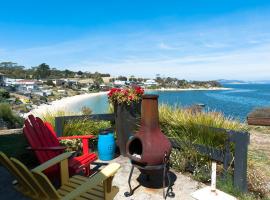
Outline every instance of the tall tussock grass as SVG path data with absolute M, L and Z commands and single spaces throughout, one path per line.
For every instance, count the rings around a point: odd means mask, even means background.
M 211 168 L 211 160 L 208 156 L 200 154 L 192 145 L 197 144 L 215 148 L 223 149 L 225 142 L 228 136 L 224 130 L 234 130 L 236 135 L 239 132 L 248 132 L 248 126 L 229 117 L 225 117 L 222 113 L 208 111 L 204 112 L 201 112 L 197 109 L 187 109 L 175 106 L 161 105 L 159 108 L 159 116 L 161 129 L 167 136 L 175 138 L 181 141 L 181 150 L 173 149 L 170 160 L 173 168 L 178 171 L 188 171 L 192 170 L 192 174 L 195 179 L 201 181 L 206 182 L 210 180 Z M 225 180 L 218 176 L 218 188 L 226 192 L 237 196 L 240 200 L 249 199 L 268 199 L 264 197 L 268 194 L 267 185 L 261 173 L 254 167 L 252 159 L 248 159 L 248 184 L 250 193 L 244 194 L 234 188 L 231 178 Z M 222 166 L 219 165 L 218 175 L 222 172 Z M 231 144 L 231 150 L 235 147 Z M 231 172 L 229 169 L 229 175 Z
M 224 116 L 222 113 L 214 112 L 201 112 L 197 110 L 191 109 L 186 109 L 174 106 L 162 105 L 159 108 L 159 112 L 160 124 L 163 131 L 170 137 L 179 138 L 177 139 L 191 143 L 206 145 L 214 147 L 222 147 L 227 139 L 227 135 L 224 130 L 226 129 L 230 130 L 239 131 L 246 131 L 247 127 L 238 121 L 232 119 Z M 220 130 L 216 131 L 218 130 L 214 128 L 219 128 Z
M 109 121 L 105 121 L 101 120 L 101 121 L 90 120 L 86 118 L 82 118 L 84 119 L 77 119 L 71 120 L 65 123 L 64 126 L 63 132 L 63 136 L 82 135 L 92 134 L 93 135 L 97 135 L 100 130 L 107 129 L 111 127 L 111 123 Z M 69 112 L 62 110 L 58 110 L 60 111 L 52 112 L 47 112 L 42 115 L 41 118 L 45 121 L 49 122 L 55 129 L 55 117 L 64 116 L 70 116 L 79 115 L 82 113 L 77 113 Z

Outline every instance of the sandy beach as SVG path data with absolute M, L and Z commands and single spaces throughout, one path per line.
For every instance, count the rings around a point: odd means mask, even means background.
M 82 101 L 83 101 L 86 99 L 90 99 L 91 97 L 95 97 L 101 95 L 107 94 L 107 92 L 96 92 L 98 93 L 93 93 L 78 95 L 70 97 L 66 97 L 59 100 L 53 101 L 49 103 L 51 104 L 43 104 L 32 110 L 24 115 L 24 117 L 26 117 L 30 114 L 32 114 L 36 116 L 40 116 L 45 113 L 47 112 L 52 113 L 62 110 L 69 111 L 71 107 L 76 106 Z
M 80 104 L 80 102 L 84 101 L 86 99 L 91 99 L 91 97 L 95 97 L 101 95 L 107 94 L 107 92 L 96 92 L 98 93 L 93 93 L 78 95 L 70 97 L 66 97 L 59 100 L 53 101 L 48 104 L 43 104 L 32 110 L 24 115 L 25 119 L 29 114 L 32 114 L 36 116 L 41 116 L 45 113 L 52 113 L 63 110 L 68 111 L 70 111 L 70 108 L 81 105 Z M 150 89 L 146 89 L 146 91 L 197 91 L 216 90 L 231 90 L 231 88 L 217 87 L 214 87 L 210 88 L 170 88 Z

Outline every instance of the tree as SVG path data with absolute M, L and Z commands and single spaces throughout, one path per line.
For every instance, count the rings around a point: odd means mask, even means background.
M 104 82 L 100 74 L 101 73 L 95 72 L 93 75 L 93 79 L 94 85 L 96 88 L 100 88 L 100 84 L 102 84 Z
M 137 82 L 137 77 L 136 79 L 134 75 L 131 75 L 129 79 L 129 81 Z
M 74 75 L 75 73 L 67 69 L 64 71 L 64 74 L 65 78 L 74 77 Z
M 11 97 L 10 96 L 10 95 L 8 91 L 2 88 L 0 88 L 0 102 L 5 100 Z
M 177 87 L 182 88 L 187 87 L 188 86 L 188 82 L 187 81 L 183 79 L 184 80 L 177 80 Z
M 35 77 L 39 79 L 43 79 L 47 78 L 50 74 L 51 73 L 49 65 L 45 64 L 47 63 L 44 63 L 40 64 L 37 68 L 36 66 L 35 73 Z
M 77 74 L 77 75 L 81 75 L 79 76 L 83 75 L 83 72 L 82 71 L 78 71 Z
M 127 77 L 123 76 L 119 76 L 117 79 L 123 81 L 127 81 Z
M 115 81 L 115 78 L 110 78 L 109 81 L 110 83 Z
M 55 85 L 52 80 L 47 80 L 46 83 L 46 85 L 55 87 Z

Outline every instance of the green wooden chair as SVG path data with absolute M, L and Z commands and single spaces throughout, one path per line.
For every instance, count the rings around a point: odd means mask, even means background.
M 112 181 L 114 176 L 121 166 L 117 163 L 110 164 L 103 169 L 99 172 L 89 178 L 83 176 L 77 175 L 69 177 L 68 166 L 68 159 L 72 154 L 72 152 L 63 153 L 53 159 L 49 160 L 30 171 L 28 168 L 15 158 L 9 158 L 2 152 L 0 152 L 0 163 L 9 170 L 9 172 L 17 179 L 13 183 L 16 189 L 25 195 L 32 199 L 44 199 L 57 200 L 61 199 L 66 200 L 76 199 L 81 200 L 81 199 L 102 200 L 109 200 L 113 199 L 120 189 L 115 186 L 112 186 Z M 52 184 L 48 178 L 43 172 L 43 171 L 56 164 L 60 164 L 61 185 L 59 189 L 56 189 Z

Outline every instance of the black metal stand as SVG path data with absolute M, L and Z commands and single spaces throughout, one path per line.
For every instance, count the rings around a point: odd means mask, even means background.
M 134 166 L 133 164 L 129 175 L 128 182 L 129 187 L 130 191 L 129 192 L 125 192 L 124 194 L 126 198 L 127 197 L 132 196 L 134 191 L 131 186 L 131 182 L 130 184 L 131 180 L 131 178 L 134 170 Z
M 150 166 L 141 166 L 134 164 L 132 164 L 132 167 L 129 175 L 128 182 L 129 188 L 129 192 L 126 192 L 124 193 L 125 197 L 129 197 L 133 195 L 134 191 L 137 187 L 133 189 L 132 188 L 131 183 L 131 179 L 134 169 L 134 167 L 138 167 L 136 168 L 147 171 L 148 170 L 163 170 L 163 198 L 165 199 L 168 197 L 173 198 L 175 197 L 175 193 L 173 191 L 169 174 L 169 166 L 170 168 L 169 161 L 169 155 L 168 157 L 166 151 L 164 155 L 163 163 L 162 165 Z M 166 176 L 168 180 L 168 187 L 166 192 L 166 190 Z M 147 175 L 147 181 L 149 181 L 149 175 Z
M 169 155 L 168 157 L 167 153 L 166 151 L 164 157 L 163 161 L 164 165 L 163 172 L 163 197 L 165 200 L 167 196 L 171 198 L 174 198 L 175 197 L 175 193 L 173 191 L 171 181 L 169 174 L 169 169 L 170 165 L 169 160 Z M 166 185 L 165 182 L 166 176 L 167 174 L 168 182 L 168 187 L 166 193 L 165 190 Z

